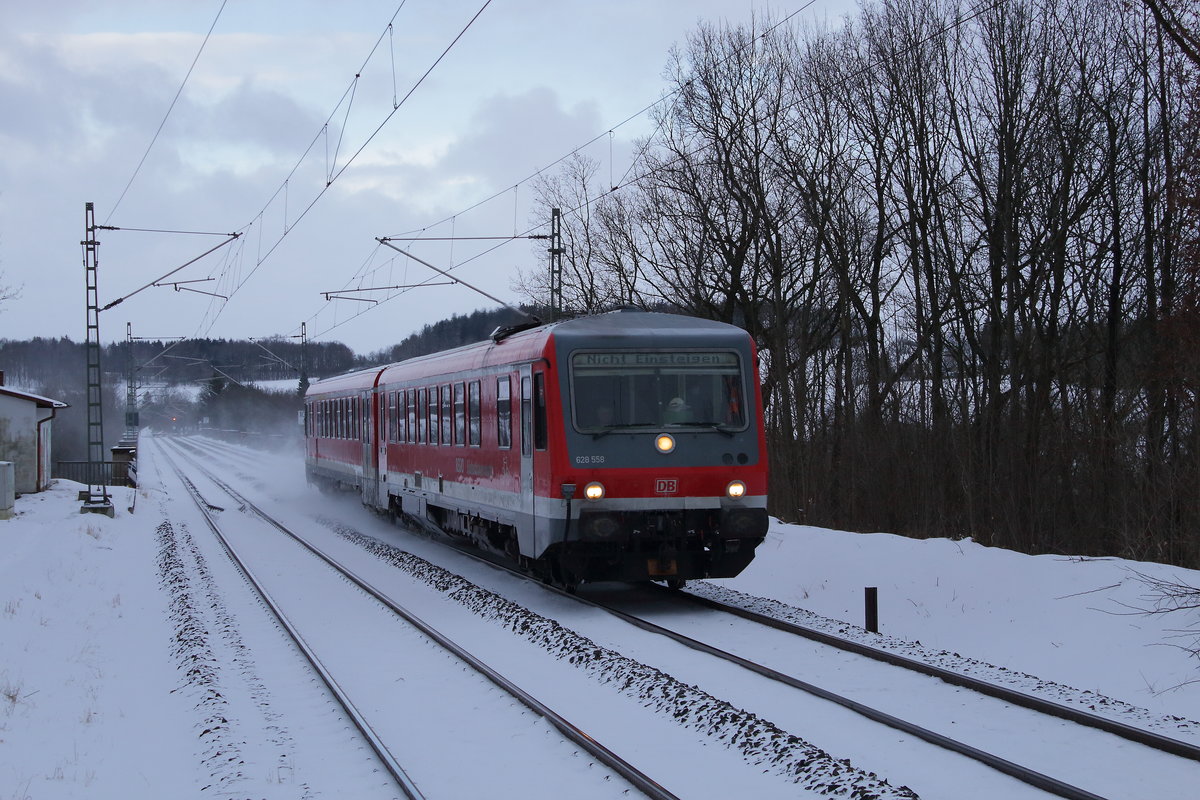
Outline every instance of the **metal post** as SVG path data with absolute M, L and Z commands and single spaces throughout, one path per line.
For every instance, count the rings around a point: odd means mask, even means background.
M 88 457 L 88 489 L 80 512 L 104 513 L 111 517 L 115 514 L 102 472 L 106 463 L 103 440 L 102 403 L 102 381 L 98 317 L 99 312 L 97 283 L 98 247 L 93 203 L 88 201 L 85 205 L 85 238 L 82 242 L 86 281 L 87 325 L 86 357 Z
M 864 591 L 865 609 L 865 627 L 868 632 L 875 633 L 879 633 L 878 620 L 878 592 L 877 587 L 865 587 Z

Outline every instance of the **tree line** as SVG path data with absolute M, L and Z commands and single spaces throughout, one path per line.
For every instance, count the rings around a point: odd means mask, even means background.
M 104 344 L 101 356 L 104 407 L 104 442 L 114 446 L 125 432 L 127 389 L 131 370 L 137 390 L 138 424 L 164 430 L 222 429 L 276 437 L 298 435 L 297 414 L 302 406 L 302 371 L 310 381 L 357 369 L 393 362 L 482 340 L 496 327 L 513 323 L 518 315 L 507 309 L 479 310 L 424 326 L 394 346 L 361 356 L 341 342 L 302 342 L 282 337 L 258 340 L 192 339 L 175 341 L 139 340 Z M 0 339 L 0 365 L 7 385 L 69 403 L 55 415 L 54 460 L 87 460 L 86 344 L 66 337 L 37 337 L 26 340 Z M 266 391 L 254 385 L 262 381 L 296 381 L 295 392 Z
M 970 5 L 952 0 L 886 0 L 865 5 L 841 30 L 757 20 L 743 27 L 702 23 L 668 59 L 671 94 L 654 109 L 654 134 L 639 144 L 639 166 L 627 187 L 600 183 L 601 163 L 580 155 L 538 182 L 539 217 L 563 208 L 564 306 L 587 313 L 625 302 L 668 303 L 688 313 L 742 325 L 757 341 L 769 434 L 772 512 L 788 519 L 852 529 L 957 537 L 1034 552 L 1111 554 L 1200 566 L 1200 317 L 1198 313 L 1198 160 L 1197 71 L 1145 7 L 1109 0 L 1008 0 Z M 517 285 L 532 301 L 549 302 L 546 270 L 523 274 Z
M 124 433 L 128 379 L 131 369 L 137 389 L 140 423 L 154 426 L 195 425 L 199 419 L 232 424 L 240 418 L 259 433 L 288 427 L 301 405 L 298 394 L 302 364 L 313 377 L 335 374 L 352 369 L 360 362 L 348 346 L 338 342 L 307 343 L 281 338 L 257 341 L 214 339 L 118 342 L 102 346 L 103 424 L 105 445 L 114 445 Z M 86 344 L 66 337 L 38 337 L 26 340 L 0 339 L 0 366 L 8 385 L 68 403 L 69 407 L 56 413 L 53 452 L 55 461 L 87 460 L 87 433 Z M 297 391 L 281 395 L 253 388 L 255 381 L 296 380 Z M 177 388 L 190 383 L 205 387 L 199 392 Z

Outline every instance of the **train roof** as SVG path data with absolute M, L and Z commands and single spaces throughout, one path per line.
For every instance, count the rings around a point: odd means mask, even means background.
M 544 357 L 550 339 L 586 341 L 591 346 L 622 346 L 624 340 L 634 337 L 652 336 L 667 346 L 687 346 L 693 342 L 711 345 L 716 340 L 726 339 L 729 343 L 746 341 L 749 335 L 742 329 L 727 323 L 695 317 L 625 308 L 601 314 L 558 321 L 504 335 L 499 331 L 487 340 L 317 381 L 310 386 L 307 396 L 316 396 L 353 390 L 365 390 L 403 377 L 427 364 L 438 363 L 440 373 L 450 363 L 454 371 L 500 364 L 529 362 Z
M 666 336 L 673 340 L 681 338 L 711 339 L 726 336 L 735 339 L 745 339 L 748 335 L 744 330 L 733 325 L 713 320 L 675 314 L 643 311 L 639 309 L 625 308 L 616 311 L 558 322 L 555 332 L 556 337 L 571 338 L 579 337 L 620 338 L 635 336 Z

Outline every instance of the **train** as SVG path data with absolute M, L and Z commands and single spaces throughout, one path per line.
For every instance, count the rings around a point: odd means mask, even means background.
M 498 328 L 486 341 L 313 382 L 305 395 L 306 479 L 321 489 L 357 492 L 364 504 L 497 553 L 541 580 L 574 590 L 582 583 L 659 581 L 677 589 L 690 579 L 735 577 L 747 567 L 767 532 L 767 460 L 757 353 L 752 337 L 734 325 L 681 315 L 625 308 L 602 314 Z

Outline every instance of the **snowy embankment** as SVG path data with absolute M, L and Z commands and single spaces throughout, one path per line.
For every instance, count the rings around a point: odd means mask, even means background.
M 0 525 L 0 798 L 115 797 L 159 795 L 181 786 L 200 788 L 214 775 L 204 729 L 197 727 L 196 692 L 176 658 L 177 628 L 158 560 L 164 489 L 147 463 L 141 491 L 115 490 L 116 519 L 78 514 L 77 485 L 61 481 L 51 491 L 18 499 L 15 518 Z M 1138 574 L 1199 586 L 1200 573 L 1161 565 L 1102 559 L 1022 555 L 965 541 L 912 540 L 885 534 L 855 534 L 775 523 L 752 566 L 738 579 L 718 582 L 722 587 L 854 626 L 862 624 L 862 587 L 879 586 L 881 630 L 888 637 L 961 656 L 1145 709 L 1145 717 L 1200 719 L 1200 661 L 1187 649 L 1196 645 L 1196 616 L 1140 614 L 1154 604 Z M 256 797 L 320 796 L 319 785 L 336 785 L 335 775 L 321 775 L 319 765 L 266 757 L 266 743 L 257 743 L 245 752 L 263 754 L 262 762 L 237 765 Z M 303 505 L 307 493 L 293 466 L 261 470 L 278 498 Z M 304 731 L 271 731 L 273 742 L 302 738 Z M 460 768 L 452 747 L 447 747 L 447 768 Z

